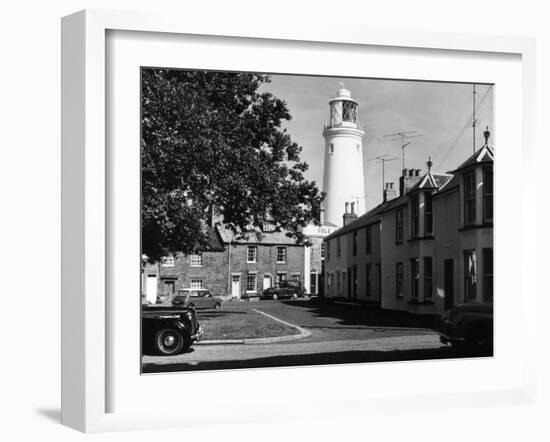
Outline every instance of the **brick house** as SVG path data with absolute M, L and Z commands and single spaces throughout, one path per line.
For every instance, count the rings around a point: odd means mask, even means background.
M 263 289 L 270 287 L 282 280 L 294 280 L 304 283 L 304 245 L 297 242 L 294 237 L 290 237 L 284 232 L 275 231 L 272 225 L 266 223 L 262 229 L 255 229 L 245 234 L 238 234 L 218 223 L 210 229 L 210 244 L 208 248 L 194 254 L 165 257 L 160 263 L 148 263 L 143 266 L 142 294 L 152 303 L 156 302 L 158 296 L 164 295 L 162 299 L 169 302 L 172 296 L 181 288 L 209 288 L 214 294 L 229 298 L 245 299 L 259 296 Z

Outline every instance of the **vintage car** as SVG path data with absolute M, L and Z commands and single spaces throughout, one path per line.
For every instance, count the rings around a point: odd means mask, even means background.
M 202 335 L 202 328 L 198 322 L 196 313 L 193 308 L 161 305 L 152 305 L 142 304 L 142 328 L 141 332 L 142 340 L 142 352 L 153 352 L 160 355 L 174 355 L 185 352 L 192 346 L 192 344 L 200 339 Z
M 291 281 L 282 281 L 274 287 L 264 289 L 262 295 L 262 299 L 274 299 L 274 300 L 287 298 L 291 298 L 296 299 L 296 298 L 304 296 L 304 290 L 299 282 Z
M 206 289 L 195 289 L 185 288 L 179 290 L 172 300 L 172 305 L 182 305 L 188 307 L 193 307 L 196 309 L 221 309 L 223 301 L 220 297 L 212 295 L 210 291 Z
M 440 341 L 445 344 L 450 344 L 459 351 L 464 351 L 479 350 L 492 352 L 493 346 L 493 304 L 461 304 L 447 311 L 442 315 L 439 329 Z

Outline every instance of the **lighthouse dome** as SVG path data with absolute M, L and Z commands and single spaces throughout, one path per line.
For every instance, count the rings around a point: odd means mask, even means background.
M 342 88 L 339 89 L 337 93 L 337 98 L 351 98 L 351 94 L 349 90 L 342 87 Z

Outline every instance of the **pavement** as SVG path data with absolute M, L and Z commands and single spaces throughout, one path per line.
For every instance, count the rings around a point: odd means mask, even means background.
M 149 373 L 175 371 L 206 370 L 326 364 L 450 358 L 458 356 L 450 347 L 440 344 L 438 333 L 432 329 L 418 326 L 407 316 L 377 311 L 369 311 L 357 306 L 321 303 L 300 299 L 298 300 L 225 303 L 223 309 L 230 311 L 242 311 L 248 309 L 255 309 L 307 331 L 301 338 L 285 342 L 257 342 L 196 344 L 187 353 L 174 356 L 143 356 L 143 373 Z

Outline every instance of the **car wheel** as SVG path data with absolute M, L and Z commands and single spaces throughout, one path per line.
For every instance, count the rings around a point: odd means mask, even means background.
M 155 347 L 158 353 L 162 355 L 173 355 L 178 354 L 188 349 L 190 345 L 190 340 L 184 336 L 184 334 L 179 330 L 172 328 L 165 328 L 160 330 L 156 333 L 155 340 Z
M 278 295 L 277 294 L 273 294 L 272 297 L 273 300 L 277 300 L 278 299 Z
M 219 310 L 221 309 L 221 305 L 220 303 L 216 303 L 214 306 L 214 309 Z

